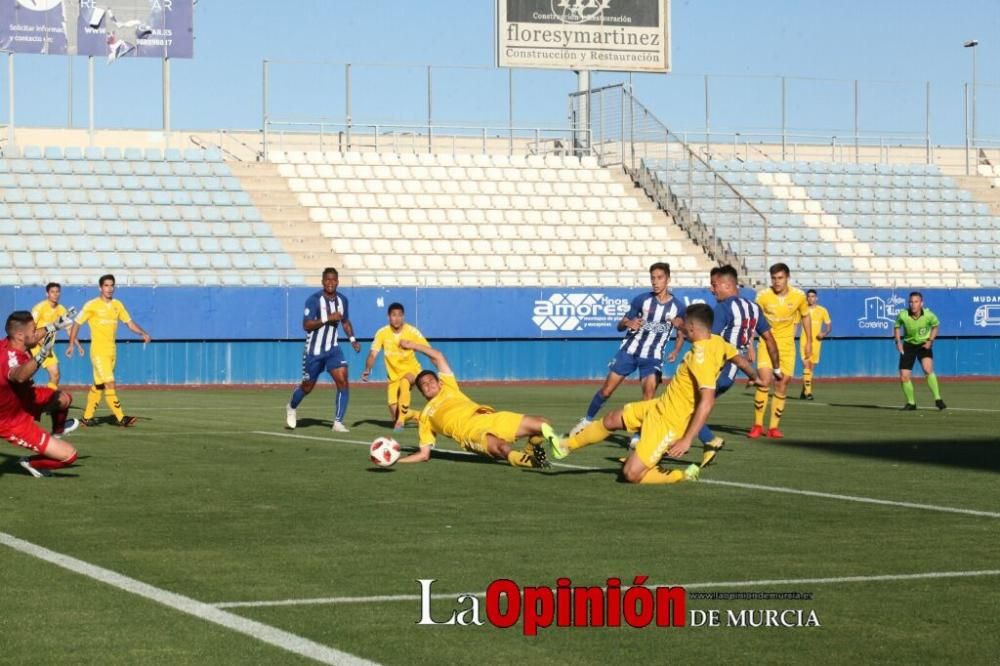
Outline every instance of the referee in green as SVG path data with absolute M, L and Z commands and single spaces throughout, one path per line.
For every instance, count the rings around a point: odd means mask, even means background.
M 921 292 L 911 292 L 909 296 L 909 309 L 898 313 L 894 327 L 894 337 L 900 357 L 898 365 L 902 387 L 906 400 L 903 410 L 917 410 L 911 374 L 915 360 L 919 359 L 935 401 L 936 408 L 943 411 L 946 406 L 940 395 L 939 385 L 933 367 L 933 354 L 932 347 L 939 331 L 939 319 L 930 309 L 923 307 L 923 298 Z M 900 333 L 901 328 L 905 331 L 902 340 Z

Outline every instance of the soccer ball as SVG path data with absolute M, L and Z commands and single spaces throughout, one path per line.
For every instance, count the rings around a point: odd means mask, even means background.
M 401 454 L 400 443 L 389 437 L 379 437 L 372 442 L 370 446 L 370 458 L 371 462 L 380 467 L 389 467 L 396 463 Z

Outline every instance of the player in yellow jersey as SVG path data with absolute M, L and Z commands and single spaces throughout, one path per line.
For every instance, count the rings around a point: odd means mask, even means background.
M 826 308 L 818 304 L 818 295 L 815 289 L 809 289 L 806 293 L 809 312 L 812 353 L 808 357 L 805 352 L 805 339 L 809 334 L 803 326 L 799 341 L 800 353 L 803 363 L 803 388 L 799 399 L 814 400 L 812 386 L 815 369 L 820 360 L 822 341 L 832 332 L 832 323 L 829 313 Z
M 401 430 L 407 420 L 419 420 L 420 411 L 410 411 L 411 397 L 411 388 L 422 368 L 413 351 L 402 349 L 399 344 L 404 339 L 421 345 L 430 346 L 428 342 L 417 328 L 405 322 L 405 310 L 402 304 L 394 302 L 387 309 L 389 324 L 376 331 L 361 379 L 367 383 L 379 351 L 383 351 L 388 381 L 387 392 L 387 403 L 391 417 L 394 421 L 394 430 Z
M 516 467 L 547 467 L 548 463 L 542 443 L 547 441 L 554 446 L 558 444 L 559 438 L 545 418 L 506 411 L 500 413 L 491 407 L 477 403 L 463 393 L 444 355 L 431 347 L 402 339 L 398 345 L 403 349 L 422 353 L 432 361 L 438 371 L 424 370 L 416 376 L 416 386 L 427 400 L 419 420 L 419 451 L 400 459 L 404 464 L 428 461 L 438 433 L 456 441 L 463 450 L 499 460 L 505 459 Z M 517 439 L 528 436 L 528 444 L 523 450 L 516 450 L 511 446 Z
M 66 308 L 60 304 L 61 290 L 61 285 L 55 282 L 51 282 L 46 285 L 46 299 L 38 303 L 32 308 L 31 313 L 38 329 L 44 329 L 48 326 L 56 324 L 61 318 L 67 316 L 68 312 Z M 52 389 L 58 389 L 60 374 L 57 354 L 53 353 L 44 360 L 41 366 L 48 374 L 47 386 Z M 33 355 L 38 353 L 40 346 L 36 346 L 29 351 Z
M 767 437 L 779 439 L 784 436 L 778 426 L 786 404 L 788 385 L 795 371 L 795 326 L 801 322 L 803 330 L 811 330 L 812 325 L 805 293 L 789 285 L 790 270 L 786 264 L 778 263 L 770 266 L 771 287 L 758 293 L 756 300 L 769 324 L 778 348 L 780 366 L 775 368 L 765 346 L 759 342 L 757 352 L 757 367 L 764 385 L 756 389 L 754 401 L 754 424 L 747 436 L 755 440 L 764 434 L 763 423 L 768 397 L 768 386 L 774 378 L 775 391 Z M 807 337 L 803 352 L 805 356 L 812 356 L 812 339 Z
M 103 392 L 106 402 L 114 415 L 117 425 L 124 427 L 136 425 L 137 417 L 125 415 L 118 400 L 114 375 L 116 359 L 116 333 L 119 320 L 132 331 L 142 337 L 144 343 L 149 343 L 150 337 L 131 317 L 123 304 L 115 298 L 115 277 L 109 274 L 99 278 L 100 296 L 85 304 L 70 331 L 70 341 L 66 357 L 72 357 L 74 346 L 82 357 L 84 351 L 77 338 L 81 324 L 89 322 L 91 335 L 90 354 L 94 382 L 89 391 L 82 423 L 87 426 L 96 426 L 94 414 Z
M 577 434 L 553 444 L 553 456 L 558 459 L 565 458 L 571 451 L 605 440 L 613 430 L 639 431 L 639 443 L 626 457 L 622 470 L 623 478 L 630 483 L 649 484 L 670 484 L 699 478 L 701 468 L 693 464 L 684 469 L 662 470 L 659 466 L 662 457 L 679 458 L 685 455 L 707 419 L 715 403 L 717 381 L 724 365 L 730 361 L 750 377 L 751 381 L 759 385 L 760 381 L 750 362 L 741 355 L 737 348 L 711 332 L 714 319 L 712 308 L 703 302 L 688 306 L 683 316 L 686 337 L 691 343 L 691 347 L 684 356 L 667 388 L 660 397 L 628 404 L 589 424 Z M 703 464 L 711 461 L 714 456 L 703 458 Z

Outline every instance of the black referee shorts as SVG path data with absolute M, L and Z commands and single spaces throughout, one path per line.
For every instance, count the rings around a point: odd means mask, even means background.
M 901 370 L 912 370 L 915 363 L 916 359 L 933 358 L 933 353 L 932 349 L 923 348 L 923 345 L 916 345 L 903 342 L 903 352 L 900 356 L 898 367 Z

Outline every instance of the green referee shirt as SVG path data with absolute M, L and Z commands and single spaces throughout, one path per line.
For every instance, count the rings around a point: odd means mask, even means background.
M 904 330 L 903 340 L 907 343 L 915 345 L 921 345 L 926 342 L 930 337 L 932 328 L 939 326 L 939 319 L 930 309 L 925 307 L 919 316 L 915 318 L 912 316 L 908 309 L 902 310 L 898 313 L 895 323 L 896 328 L 902 326 Z

